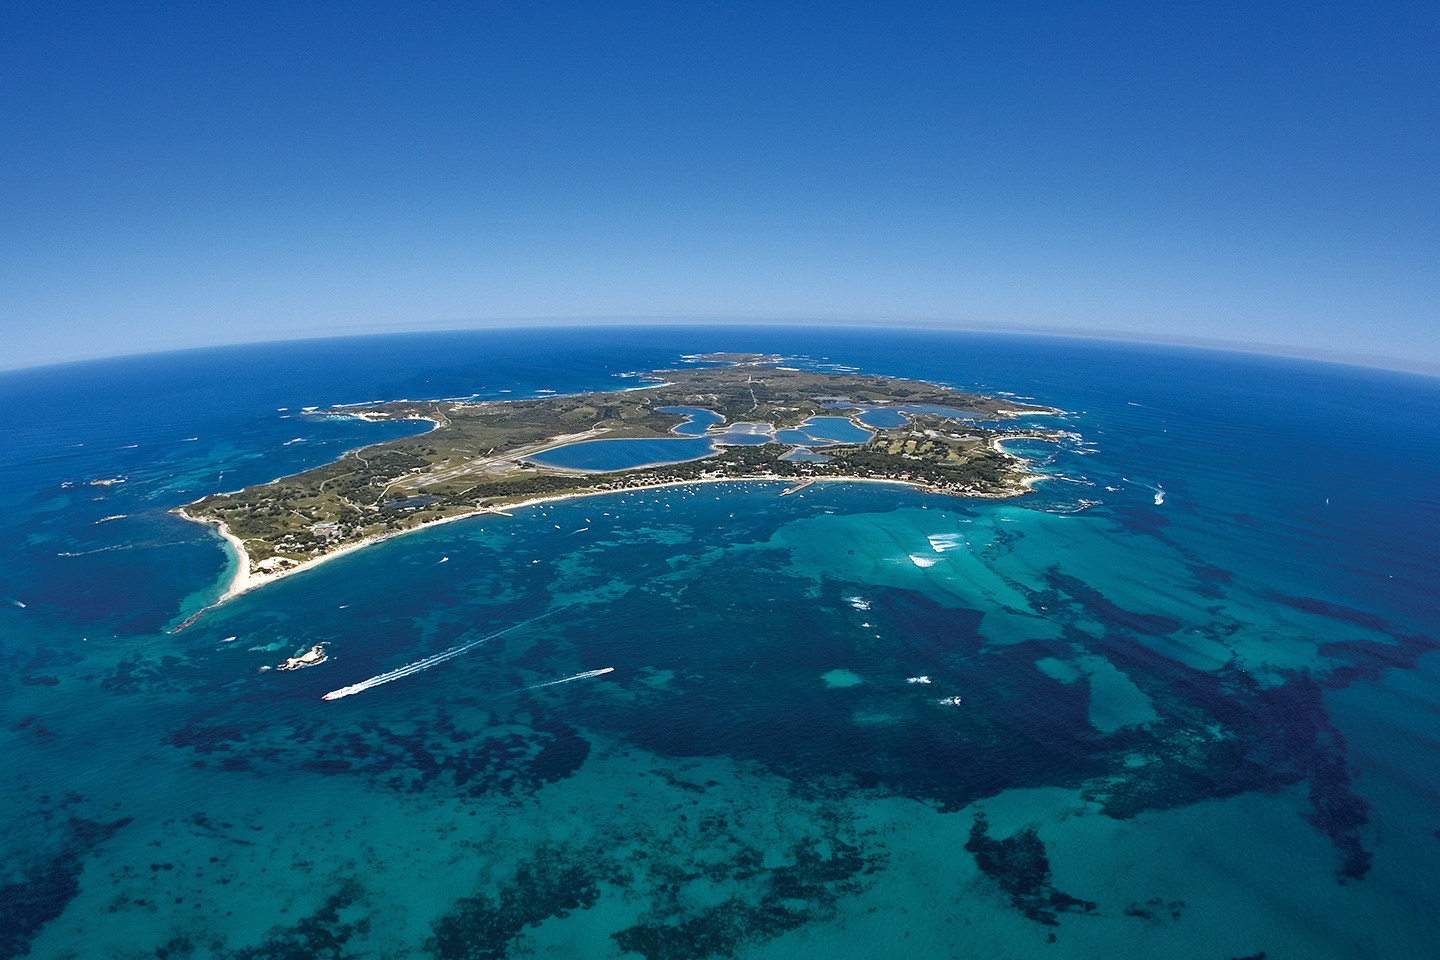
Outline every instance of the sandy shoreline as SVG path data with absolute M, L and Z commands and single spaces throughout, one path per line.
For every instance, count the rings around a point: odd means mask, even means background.
M 341 556 L 392 538 L 447 523 L 487 514 L 496 514 L 497 510 L 486 508 L 431 521 L 418 526 L 363 538 L 282 570 L 270 573 L 255 573 L 242 541 L 222 521 L 212 518 L 195 517 L 180 509 L 174 511 L 182 518 L 214 528 L 236 554 L 237 567 L 226 590 L 218 599 L 195 612 L 172 632 L 184 629 L 205 613 L 249 591 Z
M 501 506 L 481 508 L 428 522 L 412 527 L 367 537 L 274 573 L 256 573 L 243 543 L 224 522 L 214 518 L 196 517 L 180 507 L 173 512 L 187 520 L 214 527 L 236 555 L 237 567 L 225 592 L 216 600 L 192 614 L 171 632 L 177 632 L 191 625 L 204 614 L 249 591 L 377 543 L 444 524 L 486 515 L 498 515 L 541 504 L 585 497 L 627 493 L 678 486 L 712 483 L 791 482 L 798 478 L 772 474 L 741 477 L 710 477 L 668 481 L 613 489 L 578 490 L 564 493 L 537 497 Z M 948 495 L 924 483 L 890 478 L 835 476 L 813 478 L 815 484 L 839 482 L 896 484 L 911 487 L 919 491 Z M 984 499 L 1003 499 L 1017 494 L 966 493 L 962 496 Z M 1030 475 L 1019 482 L 1027 491 L 1035 481 L 1046 478 L 1042 475 Z

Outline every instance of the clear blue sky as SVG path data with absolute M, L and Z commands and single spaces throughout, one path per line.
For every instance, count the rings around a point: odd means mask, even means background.
M 1424 2 L 934 3 L 166 2 L 6 0 L 0 21 L 0 367 L 234 341 L 464 325 L 514 318 L 587 316 L 902 319 L 1212 338 L 1440 362 L 1440 3 Z

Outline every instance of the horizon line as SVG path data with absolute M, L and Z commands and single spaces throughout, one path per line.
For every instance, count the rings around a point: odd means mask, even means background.
M 336 333 L 333 327 L 301 327 L 293 335 L 258 339 L 227 339 L 131 352 L 91 354 L 10 366 L 0 365 L 0 375 L 67 365 L 155 355 L 279 343 L 348 339 L 392 335 L 521 330 L 526 328 L 702 326 L 735 327 L 835 327 L 981 333 L 1185 347 L 1203 350 L 1290 358 L 1440 378 L 1440 362 L 1413 360 L 1389 355 L 1352 352 L 1263 341 L 1249 341 L 1099 327 L 1084 328 L 1053 325 L 909 317 L 761 316 L 647 315 L 615 314 L 593 315 L 569 314 L 500 317 L 484 319 L 440 320 L 429 323 L 366 323 Z

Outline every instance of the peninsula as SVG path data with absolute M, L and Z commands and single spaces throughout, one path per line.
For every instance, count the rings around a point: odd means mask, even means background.
M 779 358 L 746 354 L 713 354 L 693 359 L 716 365 L 645 373 L 642 388 L 517 400 L 394 401 L 331 410 L 374 421 L 405 419 L 432 421 L 434 428 L 425 433 L 352 450 L 333 463 L 235 492 L 209 495 L 176 511 L 190 520 L 214 524 L 239 553 L 240 567 L 224 598 L 364 544 L 436 523 L 538 501 L 579 495 L 714 480 L 888 480 L 950 495 L 1008 497 L 1026 492 L 1025 461 L 1003 451 L 999 441 L 1016 437 L 1054 438 L 1058 433 L 1007 425 L 1014 416 L 1056 412 L 1048 408 L 962 392 L 936 384 L 851 373 L 807 371 L 781 365 Z M 547 465 L 545 453 L 596 440 L 652 441 L 647 450 L 671 449 L 654 441 L 679 441 L 685 452 L 649 458 L 685 461 L 588 470 Z

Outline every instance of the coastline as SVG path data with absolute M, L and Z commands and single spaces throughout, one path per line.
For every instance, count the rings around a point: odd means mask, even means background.
M 1021 437 L 995 437 L 990 442 L 991 448 L 996 452 L 1010 459 L 1018 465 L 1027 474 L 1018 481 L 1026 492 L 1030 492 L 1035 484 L 1043 480 L 1054 479 L 1050 475 L 1038 473 L 1028 469 L 1034 461 L 1004 449 L 1002 445 L 1008 440 L 1021 439 L 1029 439 Z
M 288 568 L 270 573 L 255 573 L 243 543 L 222 520 L 192 516 L 180 507 L 173 512 L 189 521 L 213 527 L 237 555 L 238 565 L 225 591 L 219 598 L 192 614 L 170 632 L 178 632 L 190 626 L 204 614 L 247 592 L 341 556 L 389 539 L 447 523 L 480 515 L 497 513 L 497 509 L 485 508 L 432 521 L 413 527 L 370 536 L 341 546 Z
M 172 512 L 189 521 L 215 527 L 218 533 L 237 555 L 237 567 L 224 593 L 216 600 L 192 614 L 170 632 L 179 632 L 190 626 L 206 613 L 247 592 L 374 544 L 441 525 L 484 515 L 505 515 L 508 511 L 573 499 L 706 483 L 789 482 L 797 478 L 773 474 L 738 477 L 708 477 L 666 481 L 616 489 L 585 489 L 540 496 L 509 504 L 484 507 L 399 530 L 370 536 L 272 573 L 256 573 L 242 541 L 220 519 L 192 516 L 183 508 L 177 508 Z M 872 483 L 895 484 L 938 495 L 952 495 L 921 482 L 883 477 L 834 476 L 813 478 L 814 484 L 833 483 Z M 1045 479 L 1045 475 L 1031 474 L 1018 481 L 1023 490 L 1004 493 L 967 493 L 960 496 L 982 499 L 1005 499 L 1027 493 L 1034 482 Z

